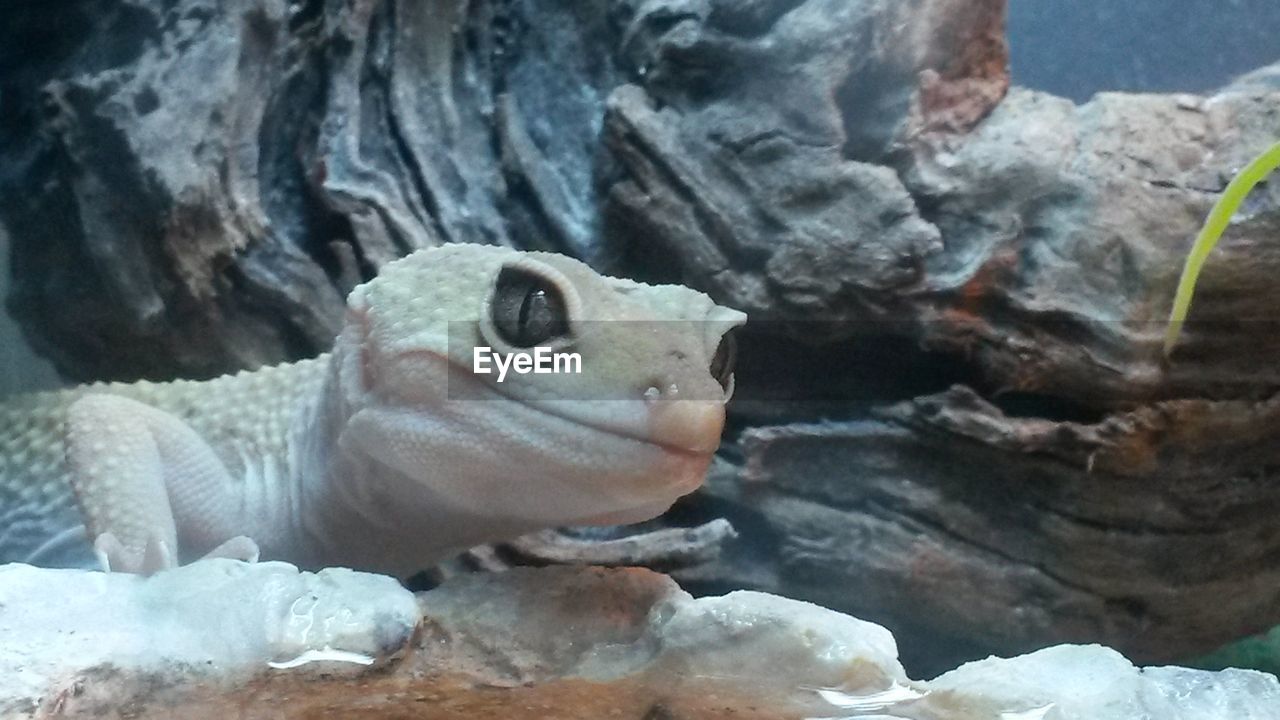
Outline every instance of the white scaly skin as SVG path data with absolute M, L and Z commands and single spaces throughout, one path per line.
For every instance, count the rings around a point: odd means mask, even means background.
M 199 382 L 103 384 L 17 398 L 0 405 L 0 560 L 70 567 L 98 561 L 114 570 L 150 572 L 211 554 L 286 560 L 307 567 L 338 565 L 405 575 L 468 547 L 554 526 L 635 522 L 654 517 L 701 483 L 720 437 L 726 394 L 709 368 L 721 337 L 746 317 L 686 287 L 653 286 L 602 276 L 567 256 L 471 245 L 451 245 L 419 252 L 385 267 L 379 277 L 351 292 L 346 325 L 330 354 L 311 360 Z M 568 315 L 568 333 L 544 344 L 581 355 L 581 375 L 509 375 L 502 384 L 469 373 L 474 345 L 513 350 L 493 318 L 496 280 L 504 268 L 556 289 Z

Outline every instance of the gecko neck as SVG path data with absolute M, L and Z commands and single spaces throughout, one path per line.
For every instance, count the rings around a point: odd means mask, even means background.
M 350 427 L 352 418 L 369 404 L 357 380 L 359 357 L 345 352 L 340 341 L 330 359 L 316 407 L 296 436 L 311 470 L 301 486 L 303 498 L 296 549 L 308 549 L 290 556 L 290 561 L 306 567 L 337 565 L 405 577 L 478 544 L 539 529 L 543 524 L 531 520 L 478 514 L 459 506 L 437 485 L 443 473 L 456 483 L 458 472 L 479 483 L 485 470 L 444 456 L 413 478 L 384 462 Z M 417 408 L 427 423 L 431 415 L 426 406 Z

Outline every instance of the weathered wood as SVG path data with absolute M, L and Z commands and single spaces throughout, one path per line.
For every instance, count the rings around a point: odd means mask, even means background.
M 679 575 L 688 583 L 731 585 L 740 578 L 764 578 L 757 586 L 844 608 L 859 616 L 887 618 L 896 632 L 1007 652 L 1042 646 L 1047 638 L 1065 642 L 1118 641 L 1139 656 L 1168 660 L 1213 648 L 1225 638 L 1255 633 L 1275 622 L 1280 602 L 1280 523 L 1280 488 L 1265 469 L 1273 457 L 1280 402 L 1182 400 L 1115 414 L 1093 424 L 1010 417 L 968 389 L 960 387 L 886 408 L 869 420 L 752 428 L 740 440 L 746 462 L 735 482 L 712 483 L 711 494 L 735 513 L 740 535 L 768 537 L 769 552 L 730 553 L 722 565 L 694 568 Z M 938 662 L 905 642 L 904 657 L 924 665 Z

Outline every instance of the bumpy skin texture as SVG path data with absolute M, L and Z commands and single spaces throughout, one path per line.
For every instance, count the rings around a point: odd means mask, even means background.
M 682 286 L 652 286 L 603 276 L 564 256 L 471 245 L 449 245 L 416 253 L 390 265 L 348 297 L 348 321 L 329 356 L 201 382 L 106 384 L 16 398 L 0 406 L 0 560 L 59 566 L 105 565 L 114 570 L 150 572 L 211 554 L 286 560 L 307 567 L 340 565 L 404 575 L 473 545 L 558 525 L 633 522 L 655 516 L 700 484 L 720 436 L 727 392 L 709 369 L 722 336 L 746 317 Z M 561 299 L 568 326 L 547 345 L 582 357 L 580 375 L 509 374 L 503 383 L 470 372 L 474 346 L 515 351 L 495 320 L 498 277 L 513 271 L 536 280 Z

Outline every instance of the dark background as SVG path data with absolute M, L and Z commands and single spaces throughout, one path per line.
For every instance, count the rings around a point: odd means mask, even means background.
M 1244 73 L 1280 59 L 1280 0 L 1009 0 L 1008 30 L 1014 83 L 1083 101 L 1096 92 L 1110 90 L 1170 92 L 1211 90 Z

